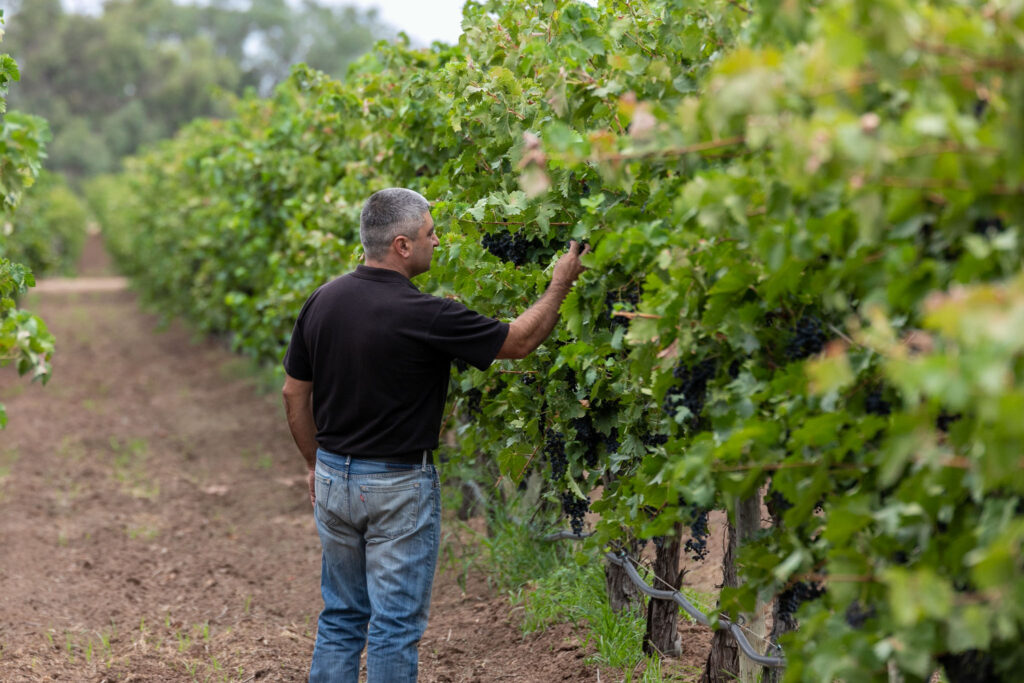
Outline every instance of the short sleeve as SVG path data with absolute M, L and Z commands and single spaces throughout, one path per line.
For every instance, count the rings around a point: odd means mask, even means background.
M 462 359 L 481 370 L 486 369 L 493 361 L 502 347 L 509 331 L 509 325 L 478 313 L 453 300 L 446 299 L 434 319 L 428 337 L 428 343 L 436 349 L 454 358 Z
M 305 305 L 295 324 L 289 344 L 285 354 L 283 363 L 286 372 L 290 377 L 302 381 L 312 381 L 314 376 L 308 346 L 305 341 L 303 330 L 304 315 L 306 311 Z

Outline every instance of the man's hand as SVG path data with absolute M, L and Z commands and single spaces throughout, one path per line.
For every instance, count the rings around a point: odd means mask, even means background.
M 583 248 L 575 241 L 571 241 L 568 252 L 561 257 L 555 264 L 550 286 L 536 303 L 510 323 L 509 333 L 495 358 L 504 359 L 521 359 L 531 353 L 549 336 L 557 321 L 559 307 L 570 291 L 576 279 L 585 269 L 579 258 L 590 251 L 590 247 Z
M 311 503 L 315 506 L 315 471 L 317 443 L 316 438 L 316 428 L 312 408 L 312 399 L 313 383 L 296 379 L 287 375 L 282 392 L 287 420 L 292 436 L 302 455 L 307 467 L 307 479 Z
M 574 240 L 570 242 L 569 250 L 559 259 L 554 268 L 551 285 L 570 289 L 577 278 L 585 269 L 580 260 L 580 256 L 590 253 L 590 245 L 586 245 L 582 250 L 579 243 Z

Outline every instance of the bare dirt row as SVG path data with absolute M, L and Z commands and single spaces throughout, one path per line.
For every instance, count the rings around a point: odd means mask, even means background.
M 80 279 L 77 286 L 43 287 L 24 303 L 45 318 L 59 341 L 52 380 L 45 388 L 18 377 L 11 367 L 0 369 L 0 399 L 7 407 L 11 424 L 0 436 L 0 681 L 119 681 L 254 680 L 296 681 L 305 679 L 319 610 L 319 547 L 304 484 L 303 468 L 286 428 L 277 394 L 260 393 L 243 362 L 212 341 L 200 341 L 179 325 L 162 326 L 157 317 L 140 311 L 134 294 L 106 283 L 99 289 Z M 430 624 L 421 647 L 421 681 L 595 681 L 599 674 L 570 626 L 563 626 L 523 638 L 507 599 L 493 593 L 477 570 L 446 566 L 443 559 L 435 587 Z M 459 549 L 441 556 L 467 556 L 458 522 L 448 521 L 444 543 Z M 87 256 L 86 273 L 100 276 L 105 271 Z M 600 680 L 621 678 L 609 670 Z

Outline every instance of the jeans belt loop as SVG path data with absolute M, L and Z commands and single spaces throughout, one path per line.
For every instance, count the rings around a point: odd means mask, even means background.
M 352 455 L 347 455 L 345 462 L 345 470 L 346 478 L 351 478 L 351 469 Z
M 429 451 L 426 449 L 424 449 L 423 454 L 422 469 L 425 473 L 427 470 L 427 460 Z

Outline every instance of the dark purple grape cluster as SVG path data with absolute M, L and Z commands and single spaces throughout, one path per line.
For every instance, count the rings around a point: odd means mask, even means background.
M 779 603 L 779 616 L 784 619 L 792 619 L 801 603 L 812 601 L 824 595 L 826 589 L 821 584 L 809 582 L 797 582 L 783 591 L 778 597 Z
M 654 448 L 666 444 L 670 438 L 667 434 L 659 433 L 648 433 L 641 434 L 640 439 L 642 444 L 648 448 Z
M 991 683 L 1014 680 L 1014 675 L 1000 676 L 996 668 L 996 662 L 991 653 L 975 649 L 971 649 L 963 652 L 954 653 L 948 652 L 939 656 L 938 661 L 943 667 L 950 683 Z
M 565 452 L 565 442 L 562 434 L 549 428 L 546 432 L 546 438 L 543 451 L 551 466 L 551 480 L 555 482 L 559 481 L 565 473 L 567 468 L 567 460 Z
M 576 433 L 576 441 L 584 448 L 584 461 L 587 467 L 593 469 L 597 467 L 599 456 L 599 445 L 604 441 L 604 437 L 599 433 L 595 427 L 589 414 L 582 417 L 573 419 L 570 423 Z
M 707 542 L 709 537 L 708 520 L 708 511 L 703 509 L 695 511 L 694 517 L 690 525 L 690 537 L 685 543 L 684 547 L 686 552 L 690 554 L 693 560 L 698 561 L 702 561 L 707 558 L 708 551 Z
M 610 433 L 604 437 L 604 443 L 607 453 L 610 454 L 617 452 L 621 445 L 618 429 L 613 427 Z
M 883 398 L 881 390 L 876 388 L 866 397 L 864 407 L 866 412 L 874 415 L 887 416 L 891 414 L 891 404 Z
M 686 408 L 690 411 L 691 415 L 688 419 L 691 426 L 697 425 L 705 403 L 708 381 L 714 378 L 718 366 L 712 358 L 696 363 L 681 363 L 673 370 L 673 376 L 680 381 L 667 391 L 663 403 L 663 409 L 673 419 L 681 406 Z
M 589 509 L 589 500 L 582 498 L 578 498 L 573 492 L 565 492 L 561 494 L 561 503 L 564 514 L 569 517 L 571 526 L 573 533 L 579 535 L 583 533 L 584 523 L 584 515 Z
M 984 98 L 980 97 L 975 100 L 973 107 L 973 113 L 976 119 L 982 119 L 987 111 L 989 102 Z
M 980 217 L 975 219 L 972 224 L 972 232 L 976 234 L 985 235 L 996 233 L 1001 233 L 1005 231 L 1005 225 L 1002 219 L 997 216 L 989 216 L 987 217 Z
M 793 507 L 793 503 L 777 490 L 772 487 L 765 498 L 765 503 L 770 514 L 775 518 L 779 518 L 787 511 Z
M 950 426 L 955 422 L 961 419 L 962 415 L 960 413 L 952 414 L 943 410 L 936 418 L 936 427 L 941 431 L 948 433 Z
M 824 347 L 827 338 L 822 329 L 822 322 L 813 315 L 804 315 L 799 320 L 786 346 L 785 355 L 790 360 L 800 360 L 820 352 Z
M 512 263 L 517 266 L 522 266 L 531 260 L 532 253 L 544 247 L 544 243 L 535 238 L 527 238 L 519 233 L 489 233 L 482 238 L 482 246 L 488 251 L 502 260 Z
M 616 303 L 623 303 L 628 305 L 628 308 L 635 310 L 639 302 L 641 294 L 641 286 L 637 283 L 633 283 L 632 285 L 612 291 L 607 293 L 605 299 L 606 310 L 612 327 L 628 327 L 630 322 L 629 318 L 614 315 Z
M 873 605 L 864 606 L 857 599 L 850 603 L 845 612 L 845 619 L 848 625 L 855 629 L 859 629 L 863 627 L 867 621 L 873 618 L 877 615 L 877 611 Z
M 483 394 L 478 388 L 472 388 L 466 392 L 465 396 L 466 400 L 466 407 L 469 414 L 472 417 L 480 415 L 482 411 L 481 405 L 482 403 Z

